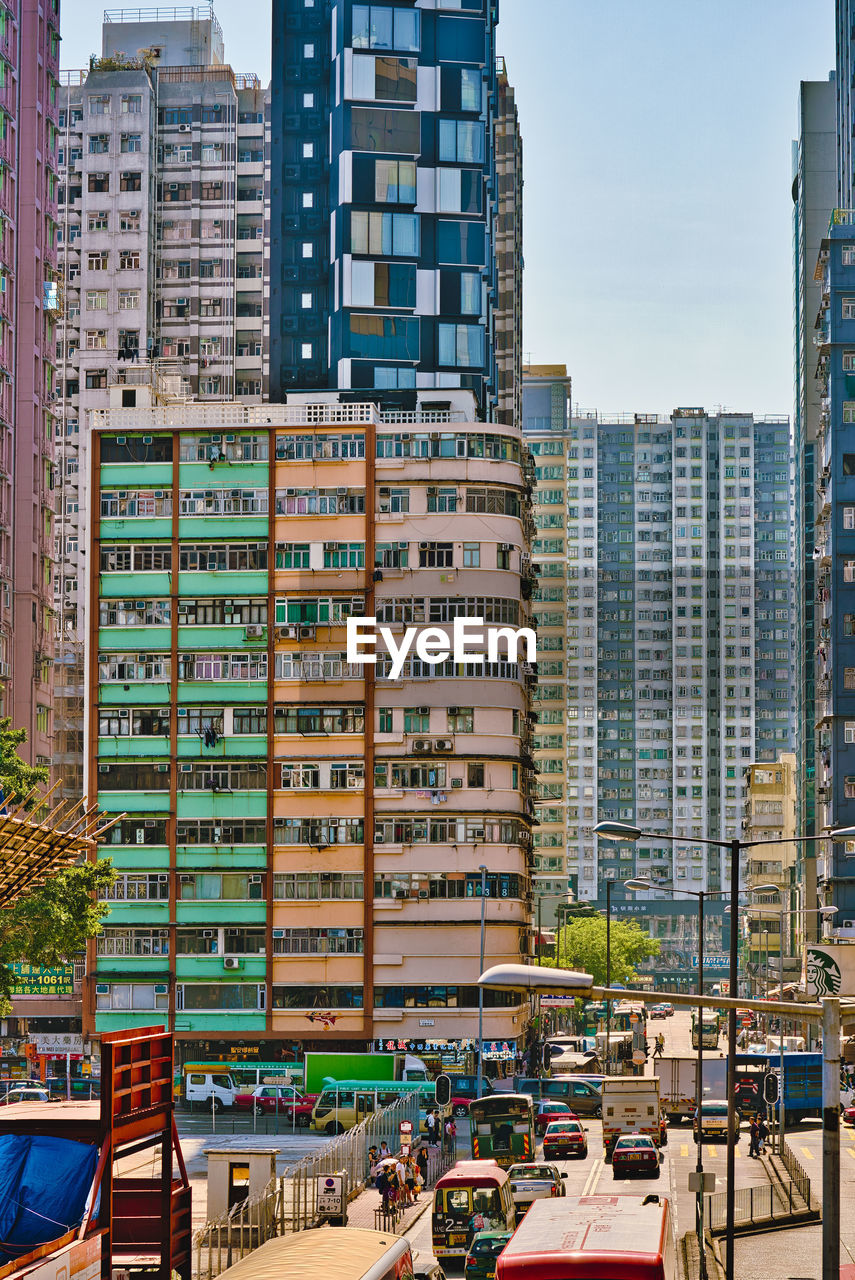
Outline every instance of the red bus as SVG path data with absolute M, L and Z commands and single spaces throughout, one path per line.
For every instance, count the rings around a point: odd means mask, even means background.
M 668 1200 L 657 1195 L 638 1196 L 601 1194 L 577 1198 L 535 1200 L 497 1261 L 496 1280 L 677 1280 L 676 1248 Z

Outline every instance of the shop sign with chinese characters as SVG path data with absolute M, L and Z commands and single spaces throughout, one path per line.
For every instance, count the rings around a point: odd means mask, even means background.
M 73 994 L 73 965 L 65 965 L 54 968 L 49 968 L 23 963 L 13 963 L 11 967 L 14 979 L 11 995 L 17 996 L 48 995 L 52 996 Z

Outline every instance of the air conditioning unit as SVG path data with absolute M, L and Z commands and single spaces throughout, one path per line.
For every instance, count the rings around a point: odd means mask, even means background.
M 249 884 L 258 884 L 262 883 L 263 879 L 263 874 L 251 874 L 248 878 Z
M 202 930 L 201 936 L 204 938 L 213 938 L 215 935 L 215 931 L 211 929 Z
M 106 774 L 110 772 L 110 766 L 106 764 L 99 764 L 98 768 L 98 772 L 102 774 Z
M 246 627 L 246 639 L 263 639 L 265 634 L 265 627 L 262 625 L 251 625 Z
M 168 190 L 173 191 L 177 191 L 179 183 L 175 182 L 171 182 L 167 184 Z
M 356 789 L 360 787 L 363 782 L 363 778 L 355 775 L 351 775 L 347 777 L 347 787 L 350 789 Z
M 178 133 L 187 133 L 191 132 L 191 125 L 186 124 L 178 125 Z
M 316 635 L 316 627 L 313 625 L 303 625 L 298 627 L 298 638 L 302 640 L 314 639 Z
M 347 486 L 338 486 L 336 492 L 338 496 L 346 496 L 348 491 Z
M 417 754 L 430 752 L 433 748 L 433 744 L 431 740 L 416 739 L 413 743 L 413 752 Z
M 276 638 L 280 640 L 284 640 L 288 639 L 295 640 L 298 638 L 298 628 L 295 626 L 281 626 L 276 629 Z
M 459 778 L 455 778 L 451 780 L 451 785 L 452 789 L 461 789 L 463 786 L 463 779 Z
M 110 995 L 110 988 L 109 984 L 96 984 L 95 991 L 97 995 Z
M 427 550 L 430 546 L 430 542 L 419 542 L 419 550 Z
M 275 939 L 283 939 L 285 936 L 285 928 L 278 928 L 274 927 L 272 930 L 272 937 Z
M 237 970 L 241 968 L 241 962 L 239 958 L 234 956 L 228 956 L 223 958 L 223 968 L 227 970 Z
M 439 752 L 452 752 L 454 748 L 453 740 L 445 739 L 440 739 L 434 741 L 434 749 Z
M 425 889 L 419 889 L 418 894 L 418 898 L 421 900 L 425 900 L 429 898 L 429 890 Z
M 379 491 L 379 495 L 382 499 L 384 497 L 389 498 L 391 495 L 390 488 L 386 487 L 380 487 Z

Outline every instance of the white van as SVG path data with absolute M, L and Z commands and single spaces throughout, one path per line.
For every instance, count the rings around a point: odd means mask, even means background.
M 183 1075 L 183 1100 L 191 1111 L 198 1106 L 208 1110 L 212 1109 L 218 1113 L 234 1106 L 236 1087 L 233 1079 L 228 1073 L 206 1073 L 189 1071 Z

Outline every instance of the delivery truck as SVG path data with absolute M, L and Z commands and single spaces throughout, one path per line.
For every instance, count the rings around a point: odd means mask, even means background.
M 660 1143 L 660 1103 L 659 1078 L 654 1077 L 606 1077 L 602 1083 L 602 1108 L 603 1142 L 607 1160 L 609 1159 L 617 1139 L 622 1136 L 636 1133 L 650 1136 L 658 1147 Z
M 422 1059 L 412 1054 L 401 1052 L 373 1053 L 356 1053 L 316 1052 L 310 1051 L 305 1053 L 304 1086 L 306 1093 L 320 1094 L 326 1083 L 344 1080 L 374 1082 L 390 1081 L 413 1082 L 426 1082 L 428 1078 L 427 1066 Z
M 660 1100 L 662 1109 L 670 1123 L 678 1123 L 693 1116 L 696 1109 L 696 1089 L 697 1057 L 664 1057 L 654 1062 L 654 1070 L 660 1084 Z M 703 1097 L 707 1099 L 726 1096 L 726 1060 L 722 1058 L 705 1058 L 703 1062 Z

